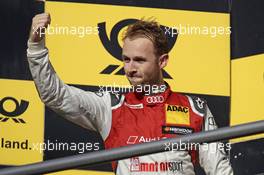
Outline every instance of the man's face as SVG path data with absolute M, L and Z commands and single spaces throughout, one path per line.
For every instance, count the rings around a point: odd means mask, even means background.
M 152 85 L 153 84 L 157 84 L 160 80 L 160 68 L 158 59 L 156 55 L 155 55 L 153 43 L 148 39 L 143 37 L 139 37 L 134 39 L 127 38 L 124 40 L 123 51 L 122 55 L 124 64 L 124 69 L 127 77 L 131 85 L 135 86 L 138 85 L 148 84 Z

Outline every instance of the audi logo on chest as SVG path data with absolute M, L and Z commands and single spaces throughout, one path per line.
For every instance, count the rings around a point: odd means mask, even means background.
M 150 96 L 146 98 L 146 102 L 152 104 L 159 103 L 163 103 L 164 101 L 164 97 L 162 96 Z

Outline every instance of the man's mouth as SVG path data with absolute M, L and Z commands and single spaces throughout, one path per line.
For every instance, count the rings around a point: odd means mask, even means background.
M 142 77 L 138 76 L 132 76 L 128 78 L 132 80 L 139 79 Z

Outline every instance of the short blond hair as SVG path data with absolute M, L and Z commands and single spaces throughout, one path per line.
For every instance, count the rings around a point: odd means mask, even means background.
M 145 37 L 152 41 L 153 45 L 155 49 L 155 54 L 158 56 L 162 56 L 160 55 L 168 53 L 168 40 L 164 32 L 159 24 L 153 19 L 143 20 L 145 19 L 141 19 L 136 22 L 128 26 L 128 27 L 124 33 L 123 34 L 123 41 L 127 38 L 132 39 L 140 37 Z

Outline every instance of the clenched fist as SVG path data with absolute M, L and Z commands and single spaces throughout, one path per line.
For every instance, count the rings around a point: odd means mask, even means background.
M 50 14 L 48 13 L 43 13 L 35 16 L 32 20 L 32 24 L 30 34 L 29 40 L 32 42 L 37 42 L 41 41 L 44 37 L 45 36 L 45 32 L 47 28 L 51 21 Z

